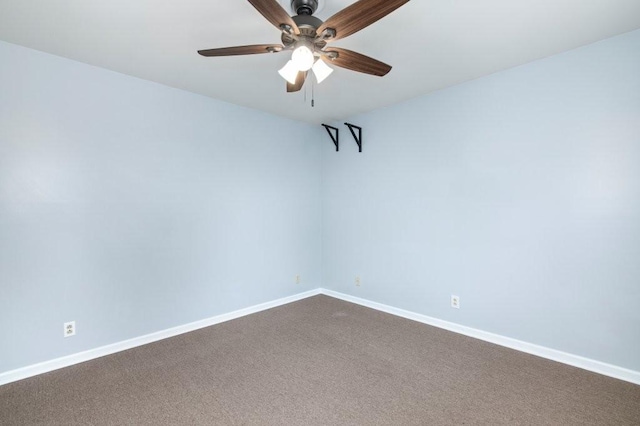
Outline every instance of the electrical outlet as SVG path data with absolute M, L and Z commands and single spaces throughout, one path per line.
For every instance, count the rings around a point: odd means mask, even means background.
M 459 309 L 460 307 L 460 300 L 459 296 L 453 295 L 451 295 L 451 307 L 454 308 Z
M 295 276 L 295 282 L 296 284 L 300 284 L 301 282 L 301 278 L 299 274 Z
M 355 285 L 359 287 L 361 284 L 361 280 L 359 276 L 356 276 L 355 281 Z
M 70 337 L 75 335 L 76 333 L 76 326 L 75 321 L 70 321 L 72 322 L 67 322 L 63 324 L 64 328 L 64 337 Z

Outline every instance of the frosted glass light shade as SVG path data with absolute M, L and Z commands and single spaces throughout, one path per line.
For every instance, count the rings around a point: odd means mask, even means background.
M 326 64 L 323 60 L 319 58 L 315 63 L 312 68 L 318 84 L 319 84 L 331 74 L 334 70 Z
M 291 84 L 295 84 L 297 78 L 298 72 L 298 68 L 291 59 L 289 60 L 282 69 L 277 72 L 286 80 Z
M 301 45 L 293 51 L 291 59 L 296 66 L 299 71 L 306 71 L 310 69 L 313 65 L 314 61 L 314 56 L 312 51 L 305 45 Z

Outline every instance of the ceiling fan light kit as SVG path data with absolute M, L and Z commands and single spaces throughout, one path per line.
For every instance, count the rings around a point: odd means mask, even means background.
M 295 84 L 296 79 L 298 74 L 298 69 L 292 60 L 289 60 L 282 69 L 278 71 L 281 76 L 291 84 Z
M 299 71 L 307 71 L 313 66 L 315 59 L 313 51 L 313 46 L 307 40 L 301 40 L 296 43 L 296 46 L 292 54 L 291 60 L 295 65 Z
M 325 63 L 323 59 L 318 58 L 312 68 L 313 71 L 316 78 L 317 83 L 319 84 L 327 78 L 334 70 Z
M 319 84 L 334 71 L 327 63 L 350 70 L 377 76 L 384 76 L 391 70 L 391 66 L 370 57 L 342 48 L 328 47 L 328 43 L 348 36 L 372 24 L 408 2 L 410 0 L 359 0 L 324 21 L 312 15 L 318 8 L 318 0 L 291 0 L 291 8 L 297 14 L 291 17 L 277 0 L 248 0 L 250 4 L 272 24 L 281 31 L 281 45 L 274 44 L 252 45 L 202 50 L 197 51 L 200 55 L 209 57 L 273 53 L 292 51 L 291 59 L 278 72 L 287 82 L 287 92 L 298 92 L 304 84 L 309 70 L 312 70 Z

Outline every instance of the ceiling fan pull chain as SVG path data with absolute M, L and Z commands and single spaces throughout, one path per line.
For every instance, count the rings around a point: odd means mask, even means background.
M 313 109 L 314 105 L 314 87 L 315 85 L 313 80 L 312 78 L 311 85 L 311 106 Z

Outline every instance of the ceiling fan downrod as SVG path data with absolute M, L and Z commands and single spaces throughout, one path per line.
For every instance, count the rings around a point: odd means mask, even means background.
M 291 6 L 292 10 L 298 15 L 312 15 L 317 10 L 318 4 L 318 0 L 291 0 Z

